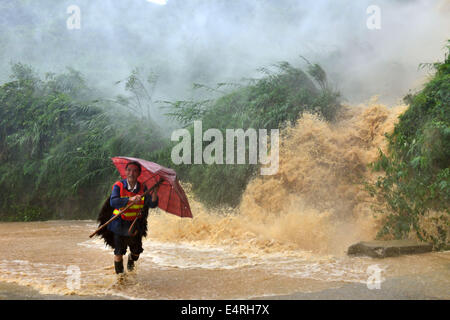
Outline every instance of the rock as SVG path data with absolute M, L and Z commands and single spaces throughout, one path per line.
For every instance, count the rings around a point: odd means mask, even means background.
M 376 241 L 360 242 L 349 247 L 348 250 L 348 255 L 364 255 L 372 257 L 377 258 L 393 257 L 405 254 L 416 254 L 430 252 L 432 251 L 432 244 L 418 242 L 411 240 L 391 240 L 389 241 Z

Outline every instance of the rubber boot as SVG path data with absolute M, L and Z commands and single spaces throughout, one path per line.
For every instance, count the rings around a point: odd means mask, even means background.
M 116 274 L 119 274 L 124 272 L 123 260 L 122 260 L 118 262 L 116 261 L 114 261 L 115 270 Z
M 128 271 L 133 271 L 135 266 L 134 263 L 134 262 L 138 260 L 139 256 L 135 256 L 130 253 L 128 256 L 128 258 L 127 267 Z

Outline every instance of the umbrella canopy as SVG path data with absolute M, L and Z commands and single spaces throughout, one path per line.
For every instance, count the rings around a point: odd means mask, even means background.
M 111 158 L 111 159 L 118 170 L 122 178 L 126 179 L 126 166 L 129 162 L 136 161 L 141 165 L 142 170 L 137 182 L 146 185 L 149 189 L 159 181 L 162 180 L 157 194 L 158 196 L 158 207 L 168 212 L 181 217 L 193 217 L 191 211 L 187 198 L 184 191 L 179 183 L 175 170 L 170 169 L 149 161 L 137 158 L 119 156 Z

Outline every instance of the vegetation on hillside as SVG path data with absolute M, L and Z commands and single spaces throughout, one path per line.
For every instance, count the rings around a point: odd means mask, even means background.
M 0 196 L 0 219 L 25 221 L 41 219 L 68 218 L 92 218 L 99 204 L 117 175 L 109 157 L 129 154 L 145 157 L 154 150 L 161 148 L 163 144 L 158 132 L 146 118 L 128 115 L 129 121 L 117 121 L 124 116 L 121 110 L 110 107 L 111 111 L 101 107 L 99 103 L 92 100 L 96 93 L 87 87 L 85 81 L 79 73 L 71 69 L 61 75 L 47 74 L 43 80 L 28 66 L 16 63 L 12 68 L 12 80 L 0 86 L 0 186 L 4 191 Z
M 383 211 L 385 219 L 384 225 L 378 234 L 380 238 L 388 236 L 398 239 L 407 238 L 413 231 L 419 239 L 432 242 L 437 249 L 445 248 L 449 240 L 450 226 L 449 216 L 450 212 L 450 41 L 444 62 L 425 65 L 429 66 L 436 72 L 420 92 L 407 95 L 404 100 L 410 107 L 401 115 L 393 133 L 387 136 L 389 147 L 387 155 L 380 151 L 380 157 L 373 165 L 374 169 L 382 171 L 384 175 L 379 177 L 377 183 L 368 187 L 372 194 L 388 205 Z

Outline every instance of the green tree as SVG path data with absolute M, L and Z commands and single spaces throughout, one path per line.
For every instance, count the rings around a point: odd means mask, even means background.
M 384 175 L 379 177 L 376 183 L 367 187 L 373 196 L 377 196 L 382 202 L 387 204 L 387 209 L 383 210 L 385 219 L 384 225 L 377 237 L 392 236 L 398 239 L 406 238 L 411 231 L 415 232 L 419 239 L 432 242 L 437 250 L 446 247 L 449 235 L 450 190 L 450 43 L 448 44 L 445 62 L 429 64 L 435 72 L 433 76 L 421 91 L 415 94 L 410 94 L 405 97 L 405 102 L 409 104 L 409 108 L 400 116 L 393 133 L 387 136 L 389 146 L 387 155 L 380 151 L 380 158 L 372 165 L 375 170 L 383 171 Z M 420 222 L 423 217 L 431 212 L 439 212 L 437 216 L 431 218 L 435 226 L 434 232 L 427 231 Z
M 70 68 L 63 74 L 47 74 L 44 80 L 40 79 L 30 66 L 17 63 L 12 66 L 11 81 L 0 86 L 0 178 L 0 186 L 9 192 L 0 194 L 0 219 L 26 221 L 37 219 L 76 218 L 94 218 L 99 205 L 108 193 L 113 180 L 117 179 L 117 173 L 109 158 L 118 155 L 128 155 L 146 158 L 155 150 L 161 149 L 166 143 L 161 137 L 158 128 L 142 117 L 127 114 L 123 109 L 103 106 L 104 100 L 98 98 L 95 90 L 89 89 L 80 73 Z

